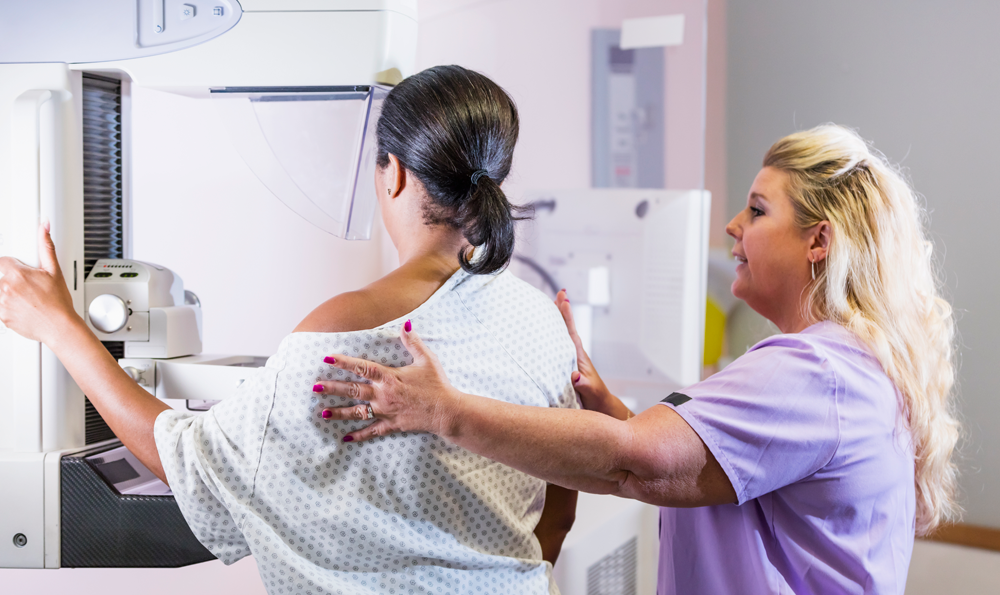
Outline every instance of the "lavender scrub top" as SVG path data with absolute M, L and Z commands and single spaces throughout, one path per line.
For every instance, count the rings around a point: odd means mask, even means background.
M 699 435 L 724 469 L 738 497 L 738 503 L 687 509 L 662 508 L 658 594 L 779 594 L 842 593 L 903 594 L 914 539 L 915 517 L 914 457 L 910 434 L 900 420 L 898 393 L 872 354 L 853 334 L 835 323 L 821 322 L 799 333 L 769 337 L 718 373 L 684 391 L 690 401 L 677 394 L 665 400 Z

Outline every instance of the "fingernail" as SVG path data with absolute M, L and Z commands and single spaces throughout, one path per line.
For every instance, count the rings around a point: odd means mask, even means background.
M 560 291 L 564 293 L 567 293 L 567 290 L 564 288 L 563 287 Z
M 328 410 L 323 410 L 321 415 L 324 419 L 328 419 L 332 417 L 332 412 Z
M 323 361 L 326 363 L 330 364 L 334 364 L 336 363 L 336 359 L 328 356 L 329 357 L 325 357 Z
M 320 393 L 324 391 L 324 386 L 320 384 L 317 384 L 312 387 L 313 392 L 315 392 Z
M 353 437 L 349 435 L 347 435 L 341 440 L 344 442 L 349 442 L 353 441 Z
M 405 324 L 404 325 L 404 331 L 408 333 L 412 331 L 412 325 L 410 320 L 407 320 Z
M 580 374 L 575 372 L 571 375 L 572 377 L 572 381 L 574 384 L 578 383 L 581 377 L 581 375 Z
M 571 301 L 567 298 L 566 298 L 563 300 L 567 303 L 568 303 Z

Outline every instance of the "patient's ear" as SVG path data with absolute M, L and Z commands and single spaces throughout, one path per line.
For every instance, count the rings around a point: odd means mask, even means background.
M 406 183 L 406 171 L 396 156 L 390 153 L 388 157 L 389 162 L 383 171 L 384 178 L 383 179 L 387 192 L 388 198 L 395 198 L 404 190 Z

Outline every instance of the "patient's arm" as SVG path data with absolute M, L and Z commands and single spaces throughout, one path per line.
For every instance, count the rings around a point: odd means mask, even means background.
M 138 385 L 126 374 L 77 313 L 69 290 L 58 263 L 48 224 L 44 223 L 38 229 L 38 251 L 40 268 L 31 267 L 11 257 L 0 257 L 0 321 L 25 338 L 45 343 L 60 360 L 116 435 L 140 461 L 162 480 L 166 481 L 153 436 L 154 422 L 159 413 L 169 408 Z
M 554 565 L 560 552 L 564 540 L 575 520 L 578 491 L 568 489 L 549 483 L 546 490 L 546 499 L 541 518 L 534 532 L 540 543 L 544 559 Z

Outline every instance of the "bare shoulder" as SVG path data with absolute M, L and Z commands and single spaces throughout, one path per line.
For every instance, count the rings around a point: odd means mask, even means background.
M 416 309 L 435 293 L 455 272 L 446 268 L 419 267 L 419 264 L 401 267 L 361 289 L 337 295 L 321 304 L 302 320 L 293 332 L 349 332 L 376 328 L 406 315 Z
M 340 294 L 319 305 L 295 328 L 294 332 L 350 332 L 375 328 L 409 313 L 426 301 L 444 282 L 445 278 L 421 276 L 405 270 L 399 269 L 359 290 Z
M 379 309 L 373 299 L 369 287 L 359 290 L 340 294 L 319 305 L 302 320 L 293 332 L 348 332 L 372 328 L 384 322 L 374 320 Z

